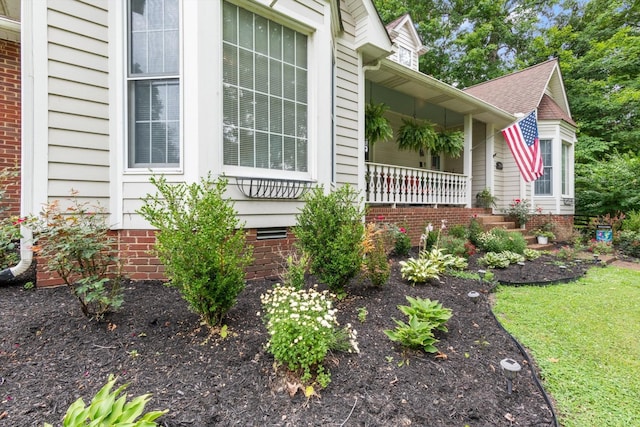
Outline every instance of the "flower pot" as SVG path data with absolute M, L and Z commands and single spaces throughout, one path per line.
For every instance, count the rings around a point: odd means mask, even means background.
M 548 237 L 546 236 L 539 236 L 541 235 L 537 236 L 537 240 L 538 244 L 548 244 Z

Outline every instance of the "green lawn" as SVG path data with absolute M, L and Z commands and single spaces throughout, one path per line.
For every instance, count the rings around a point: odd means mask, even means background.
M 584 279 L 574 283 L 543 287 L 500 287 L 497 292 L 494 312 L 505 328 L 530 350 L 540 368 L 545 388 L 555 399 L 560 423 L 565 427 L 604 426 L 640 426 L 640 272 L 610 266 L 606 268 L 592 268 Z

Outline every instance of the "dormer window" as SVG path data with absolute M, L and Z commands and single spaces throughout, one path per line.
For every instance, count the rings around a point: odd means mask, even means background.
M 400 46 L 398 52 L 398 62 L 403 65 L 408 67 L 411 68 L 412 64 L 412 54 L 410 50 L 402 46 Z

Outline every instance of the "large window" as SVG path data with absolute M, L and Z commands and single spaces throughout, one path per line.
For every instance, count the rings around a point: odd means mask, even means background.
M 136 168 L 163 167 L 178 167 L 180 162 L 180 92 L 179 57 L 180 53 L 179 32 L 179 0 L 128 0 L 128 44 L 129 48 L 128 61 L 129 133 L 128 166 Z
M 552 145 L 551 140 L 540 140 L 539 145 L 544 168 L 543 175 L 535 181 L 535 195 L 552 195 Z
M 232 4 L 223 2 L 223 161 L 225 165 L 287 171 L 308 172 L 307 113 L 307 36 Z

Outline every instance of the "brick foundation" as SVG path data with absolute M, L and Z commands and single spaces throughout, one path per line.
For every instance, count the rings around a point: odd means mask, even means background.
M 9 168 L 17 167 L 19 171 L 21 157 L 21 91 L 20 44 L 0 39 L 0 171 Z M 20 175 L 4 183 L 0 183 L 5 191 L 2 201 L 3 210 L 0 214 L 1 218 L 20 214 Z

